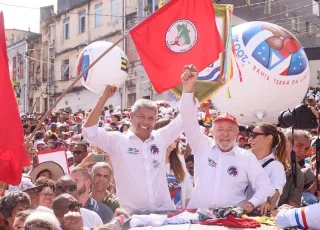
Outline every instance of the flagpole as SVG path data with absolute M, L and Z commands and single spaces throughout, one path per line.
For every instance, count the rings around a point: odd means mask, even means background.
M 105 51 L 82 72 L 69 86 L 59 97 L 55 102 L 44 115 L 40 120 L 37 125 L 36 127 L 30 136 L 27 140 L 25 144 L 27 146 L 31 141 L 35 134 L 39 129 L 44 121 L 57 105 L 62 99 L 77 82 L 99 61 L 109 52 L 122 41 L 128 36 L 128 32 L 121 37 L 111 46 Z

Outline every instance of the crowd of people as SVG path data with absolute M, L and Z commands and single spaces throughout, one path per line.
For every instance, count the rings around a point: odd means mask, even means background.
M 116 87 L 108 86 L 94 108 L 90 111 L 73 112 L 67 108 L 53 113 L 44 121 L 32 140 L 26 147 L 30 158 L 31 166 L 24 168 L 20 185 L 16 186 L 0 183 L 0 212 L 2 216 L 2 229 L 16 230 L 21 229 L 114 229 L 119 216 L 125 216 L 138 213 L 145 214 L 176 210 L 219 207 L 224 208 L 238 206 L 244 213 L 275 217 L 275 223 L 280 227 L 294 227 L 319 229 L 320 221 L 313 218 L 316 214 L 313 208 L 319 205 L 320 191 L 317 191 L 316 147 L 315 143 L 318 136 L 318 129 L 308 130 L 296 130 L 292 135 L 291 128 L 283 129 L 274 124 L 263 123 L 250 127 L 239 125 L 235 117 L 230 114 L 219 114 L 210 101 L 201 106 L 194 97 L 194 88 L 197 72 L 194 66 L 186 66 L 182 75 L 183 93 L 179 109 L 170 107 L 169 103 L 164 101 L 156 103 L 145 99 L 138 100 L 131 108 L 123 109 L 106 105 L 108 100 L 116 91 Z M 39 153 L 65 148 L 68 173 L 57 162 L 51 161 L 39 162 L 37 157 Z M 30 137 L 42 115 L 38 113 L 21 117 L 25 139 Z M 292 149 L 297 153 L 296 159 L 298 163 L 296 185 L 292 174 L 290 154 Z M 312 92 L 308 92 L 305 102 L 316 109 L 317 103 Z

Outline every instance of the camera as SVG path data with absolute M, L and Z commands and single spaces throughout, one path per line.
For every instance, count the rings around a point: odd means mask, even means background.
M 278 118 L 279 125 L 282 127 L 287 128 L 292 126 L 296 129 L 313 129 L 318 127 L 317 120 L 316 116 L 314 115 L 312 111 L 308 106 L 309 105 L 302 104 L 300 105 L 299 105 L 291 111 L 290 110 L 281 112 Z

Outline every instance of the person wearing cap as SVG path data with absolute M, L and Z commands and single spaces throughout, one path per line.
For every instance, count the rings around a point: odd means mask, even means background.
M 50 130 L 47 131 L 47 135 L 49 136 L 53 135 L 57 135 L 56 130 L 57 132 L 57 124 L 54 122 L 52 122 L 50 126 Z
M 183 93 L 180 108 L 180 112 L 183 123 L 183 127 L 188 141 L 194 153 L 195 166 L 195 189 L 190 201 L 188 208 L 205 208 L 220 207 L 224 208 L 228 207 L 237 206 L 241 207 L 248 213 L 249 213 L 266 201 L 268 197 L 274 195 L 274 190 L 267 175 L 261 166 L 254 154 L 237 146 L 236 142 L 239 131 L 236 118 L 229 114 L 221 115 L 216 118 L 213 124 L 213 139 L 208 137 L 201 131 L 197 121 L 197 109 L 199 104 L 194 97 L 194 89 L 198 74 L 194 65 L 187 65 L 181 77 L 183 85 Z M 245 189 L 250 184 L 255 192 L 251 199 L 247 200 L 245 193 Z
M 237 139 L 237 140 L 239 147 L 243 147 L 247 142 L 246 138 L 244 136 L 240 135 L 239 135 Z
M 11 192 L 15 192 L 19 191 L 27 193 L 29 195 L 31 203 L 31 207 L 32 209 L 36 209 L 39 205 L 39 194 L 38 196 L 39 190 L 44 186 L 42 185 L 35 186 L 30 180 L 23 178 L 22 179 L 21 183 L 17 186 L 15 186 L 9 185 L 7 190 L 5 191 L 5 195 L 9 194 Z
M 83 128 L 83 137 L 94 145 L 110 155 L 111 162 L 114 170 L 117 189 L 117 195 L 120 201 L 120 207 L 129 211 L 154 211 L 175 210 L 176 208 L 171 199 L 167 184 L 166 171 L 166 153 L 168 148 L 181 134 L 183 130 L 181 117 L 179 116 L 171 121 L 169 125 L 158 130 L 153 130 L 156 121 L 158 109 L 156 104 L 152 101 L 145 99 L 141 99 L 136 101 L 132 108 L 132 113 L 131 117 L 132 125 L 128 132 L 124 134 L 119 132 L 108 132 L 104 129 L 98 127 L 99 117 L 107 100 L 113 96 L 116 92 L 118 88 L 108 85 L 94 108 L 90 114 Z

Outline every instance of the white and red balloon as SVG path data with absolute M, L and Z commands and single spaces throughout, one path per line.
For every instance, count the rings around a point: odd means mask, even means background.
M 123 84 L 128 76 L 128 59 L 125 53 L 117 46 L 116 46 L 109 52 L 90 69 L 81 79 L 82 84 L 89 90 L 98 94 L 102 94 L 107 84 L 112 85 L 119 87 Z M 83 49 L 80 54 L 77 61 L 77 75 L 81 74 L 89 65 L 93 62 L 104 52 L 114 44 L 104 41 L 98 41 L 93 43 L 92 43 Z
M 300 104 L 308 89 L 310 78 L 310 71 L 307 57 L 301 45 L 295 37 L 285 29 L 276 25 L 265 22 L 249 22 L 237 26 L 233 28 L 233 42 L 234 46 L 233 67 L 233 76 L 229 84 L 225 84 L 212 98 L 213 102 L 220 112 L 225 113 L 227 112 L 237 117 L 238 121 L 242 124 L 250 125 L 261 120 L 268 122 L 277 123 L 277 118 L 281 111 L 296 107 L 296 105 Z M 228 89 L 229 90 L 231 98 L 226 97 Z

